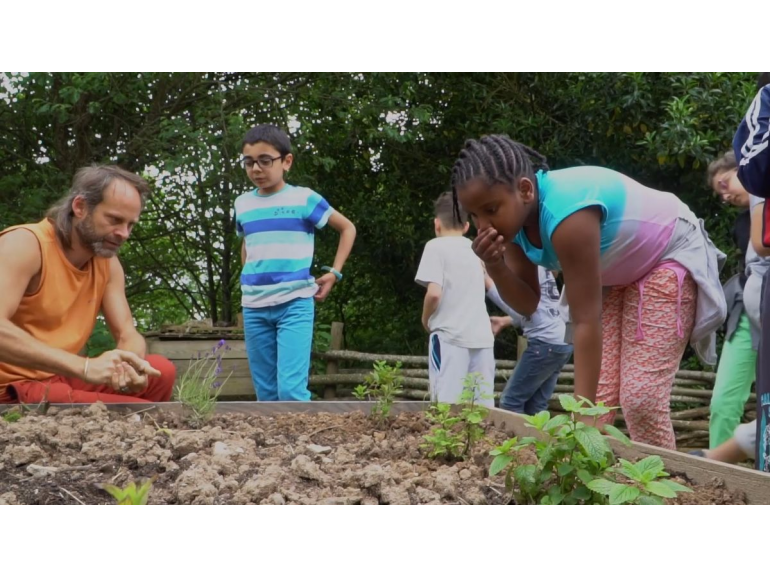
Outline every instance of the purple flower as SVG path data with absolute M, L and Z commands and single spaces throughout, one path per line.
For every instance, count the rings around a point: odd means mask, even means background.
M 212 384 L 212 388 L 215 389 L 216 389 L 222 386 L 222 382 L 217 381 Z
M 218 343 L 217 345 L 217 349 L 219 349 L 223 347 L 226 343 L 225 339 L 221 339 Z

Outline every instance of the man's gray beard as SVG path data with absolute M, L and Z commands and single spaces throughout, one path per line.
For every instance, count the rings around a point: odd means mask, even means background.
M 90 215 L 75 225 L 76 230 L 82 243 L 90 248 L 96 256 L 107 258 L 111 258 L 115 256 L 119 249 L 109 249 L 104 246 L 104 237 L 97 236 L 93 223 L 92 218 Z

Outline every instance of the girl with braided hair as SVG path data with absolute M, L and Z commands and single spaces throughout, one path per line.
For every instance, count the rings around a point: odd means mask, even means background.
M 719 280 L 719 253 L 709 239 L 700 220 L 673 194 L 652 189 L 610 169 L 586 166 L 550 171 L 544 155 L 501 134 L 467 141 L 453 167 L 452 188 L 455 202 L 471 215 L 478 231 L 472 250 L 482 259 L 503 300 L 525 317 L 536 311 L 540 296 L 537 266 L 562 271 L 565 285 L 564 295 L 569 305 L 574 353 L 576 395 L 622 408 L 632 440 L 668 448 L 676 448 L 670 417 L 670 391 L 688 340 L 703 361 L 713 365 L 716 360 L 714 333 L 726 317 L 726 304 Z M 600 420 L 600 424 L 614 421 L 613 412 Z

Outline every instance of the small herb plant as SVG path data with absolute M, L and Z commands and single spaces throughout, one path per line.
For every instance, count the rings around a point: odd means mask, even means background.
M 401 384 L 403 380 L 401 374 L 401 363 L 397 362 L 395 367 L 391 367 L 384 361 L 376 361 L 373 366 L 373 371 L 365 378 L 365 382 L 354 388 L 353 395 L 360 400 L 374 400 L 376 404 L 372 407 L 371 414 L 380 423 L 386 422 L 389 417 L 395 397 L 402 392 Z
M 23 410 L 16 407 L 11 408 L 2 413 L 2 418 L 5 422 L 10 423 L 14 423 L 20 420 L 23 416 Z
M 108 492 L 116 501 L 118 505 L 146 505 L 149 497 L 149 493 L 154 479 L 148 479 L 138 486 L 132 480 L 124 489 L 114 485 L 104 484 L 99 487 Z
M 204 354 L 199 353 L 191 361 L 185 372 L 181 377 L 175 391 L 175 399 L 180 402 L 190 415 L 190 421 L 193 426 L 198 427 L 209 420 L 213 414 L 221 388 L 228 380 L 231 373 L 222 379 L 222 356 L 232 348 L 222 339 L 209 351 Z

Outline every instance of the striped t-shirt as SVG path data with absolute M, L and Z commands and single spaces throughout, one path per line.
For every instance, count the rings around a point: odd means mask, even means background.
M 314 251 L 314 230 L 325 226 L 333 210 L 323 197 L 311 189 L 287 185 L 279 191 L 268 195 L 261 194 L 255 189 L 238 197 L 235 202 L 236 226 L 238 235 L 245 238 L 246 248 L 246 261 L 241 275 L 242 307 L 257 308 L 281 304 L 297 298 L 306 298 L 315 295 L 318 289 L 310 272 Z

